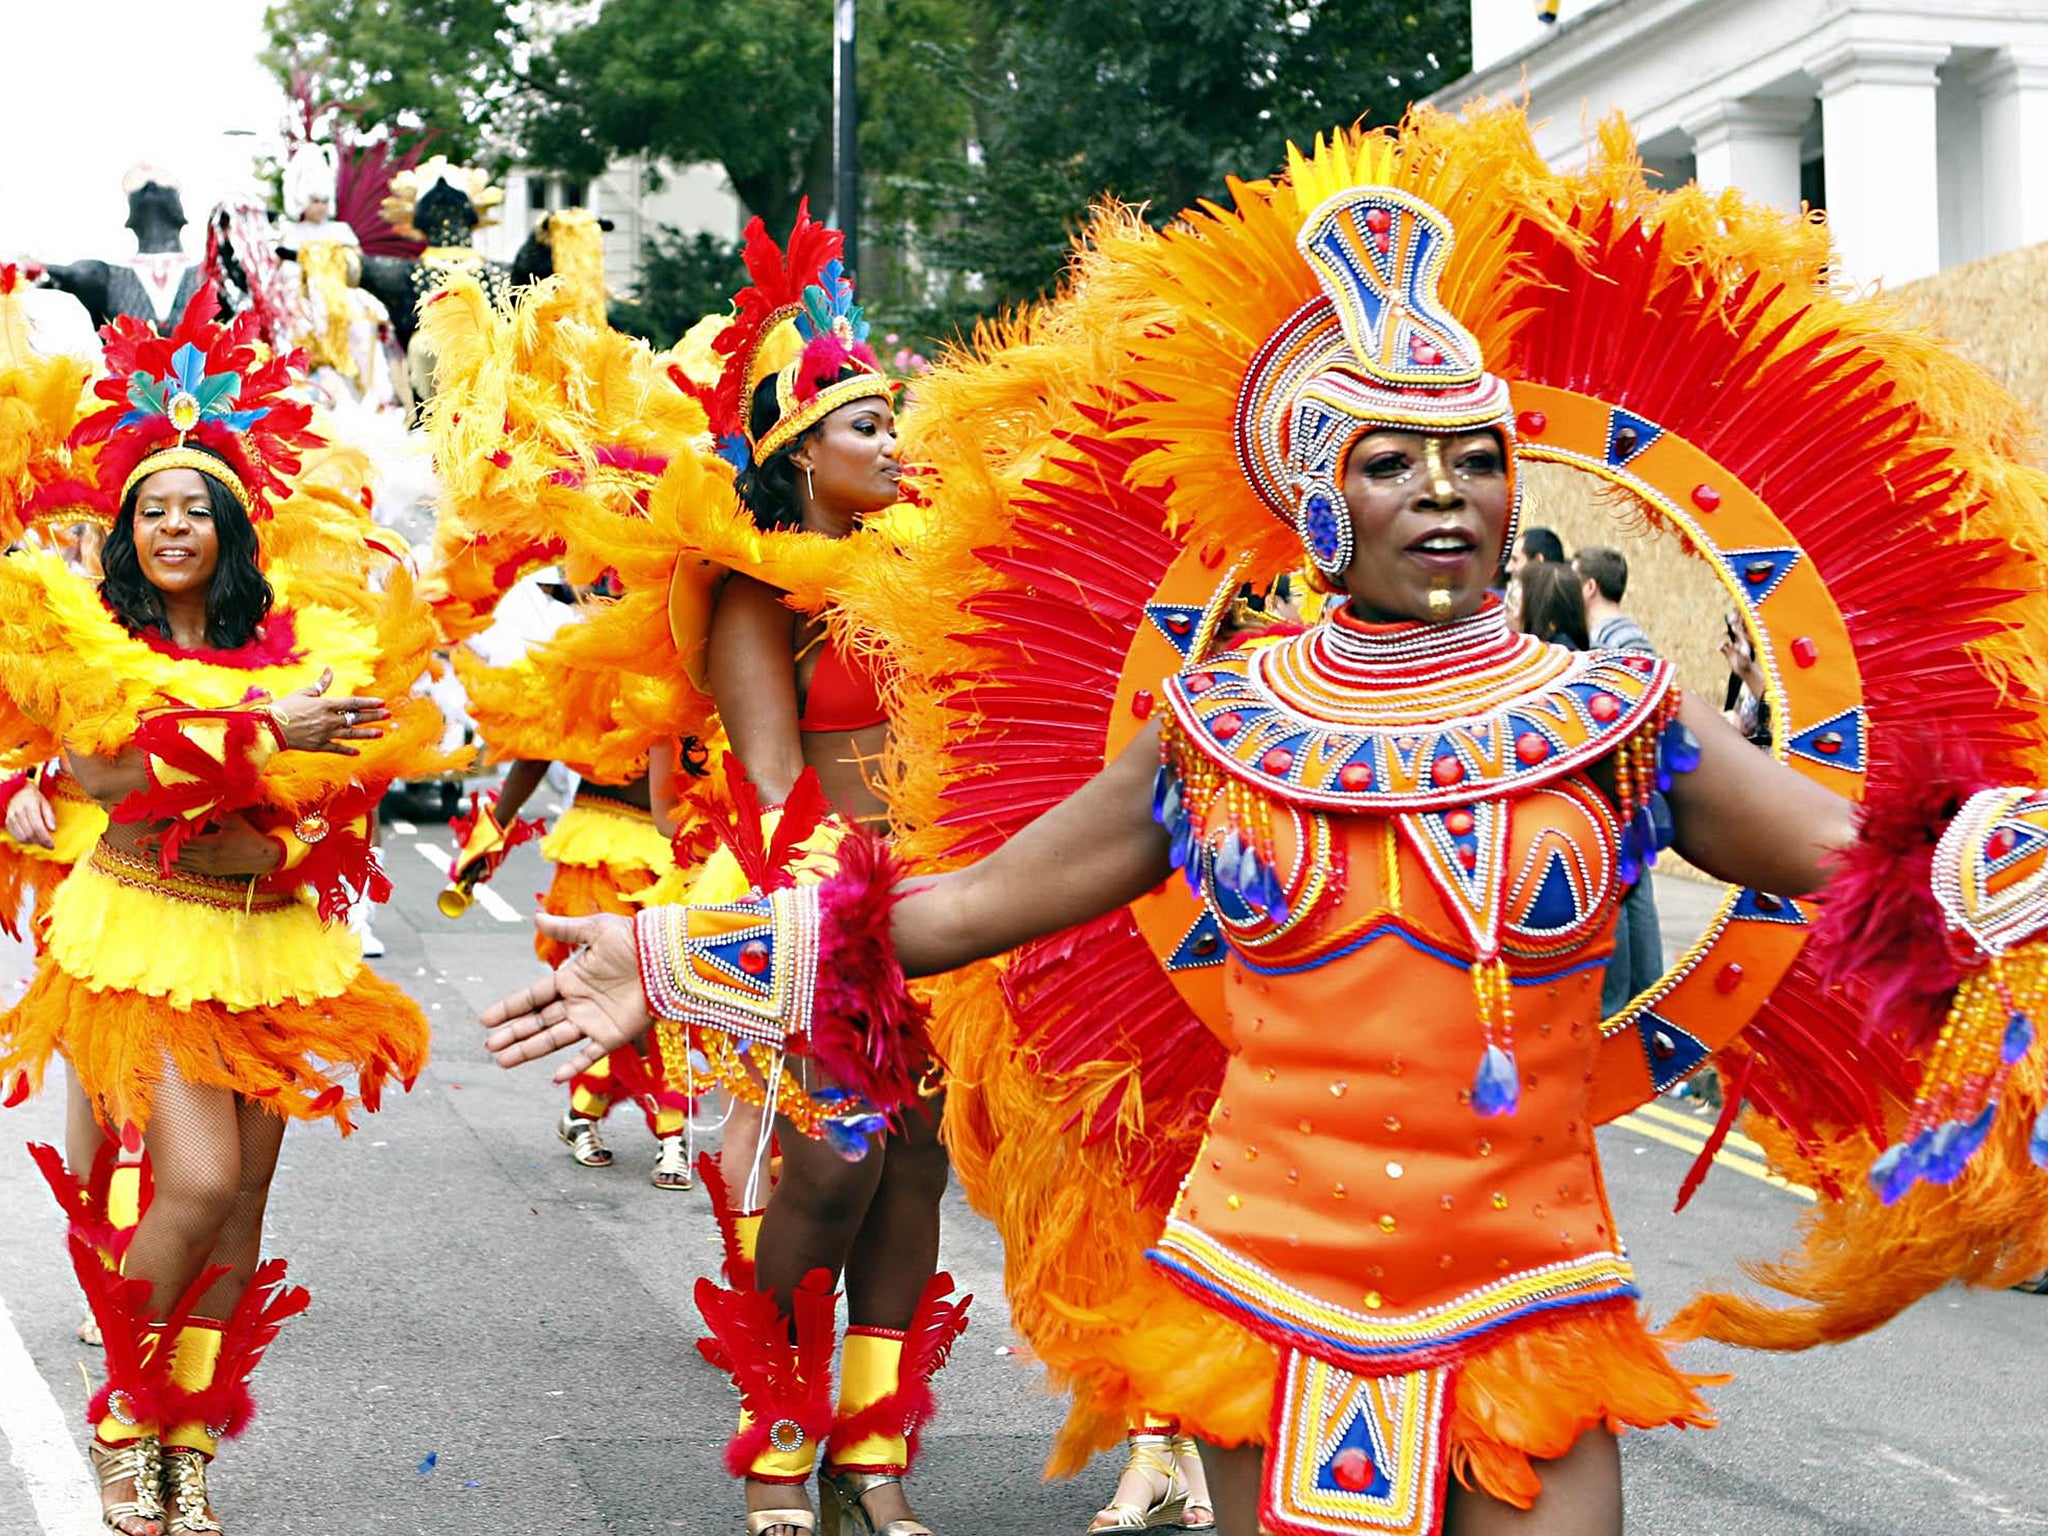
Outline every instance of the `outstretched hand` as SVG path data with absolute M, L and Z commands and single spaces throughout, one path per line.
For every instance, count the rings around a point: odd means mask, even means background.
M 540 933 L 578 948 L 568 961 L 540 982 L 491 1006 L 481 1017 L 486 1047 L 502 1067 L 510 1068 L 573 1047 L 571 1057 L 556 1069 L 553 1080 L 563 1084 L 641 1036 L 652 1021 L 640 978 L 633 920 L 613 913 L 566 919 L 542 913 L 536 920 Z
M 382 733 L 381 724 L 391 716 L 382 699 L 366 696 L 325 696 L 334 676 L 329 667 L 314 684 L 278 698 L 270 709 L 286 748 L 354 756 L 360 752 L 346 742 L 377 739 Z

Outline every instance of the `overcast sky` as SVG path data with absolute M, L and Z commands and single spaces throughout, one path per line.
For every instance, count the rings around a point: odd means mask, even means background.
M 253 160 L 260 151 L 275 152 L 285 112 L 283 94 L 257 63 L 265 0 L 201 0 L 178 7 L 155 0 L 0 0 L 8 81 L 0 102 L 0 261 L 24 256 L 50 262 L 123 257 L 135 250 L 120 184 L 128 168 L 145 161 L 172 173 L 182 185 L 188 252 L 204 251 L 199 222 L 223 195 L 254 189 Z

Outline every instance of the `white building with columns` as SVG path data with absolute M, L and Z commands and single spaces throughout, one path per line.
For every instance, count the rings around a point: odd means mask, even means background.
M 1471 0 L 1474 72 L 1436 94 L 1435 104 L 1452 109 L 1476 97 L 1527 99 L 1539 149 L 1555 165 L 1582 159 L 1598 122 L 1616 108 L 1628 115 L 1648 165 L 1669 185 L 1695 178 L 1707 188 L 1733 186 L 1789 210 L 1804 201 L 1826 211 L 1848 280 L 1898 285 L 1983 256 L 2048 239 L 2048 0 L 1565 0 L 1557 23 L 1541 23 L 1534 0 Z

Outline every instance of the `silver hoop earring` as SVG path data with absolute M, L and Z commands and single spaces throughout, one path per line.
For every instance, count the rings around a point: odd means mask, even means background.
M 806 495 L 809 500 L 815 500 L 815 492 L 812 468 L 804 465 L 804 471 L 806 478 Z

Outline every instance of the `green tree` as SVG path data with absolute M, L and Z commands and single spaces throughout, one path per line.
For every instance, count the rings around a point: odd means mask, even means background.
M 1466 0 L 921 0 L 860 0 L 863 289 L 870 310 L 936 331 L 1043 291 L 1058 278 L 1071 234 L 1095 199 L 1110 194 L 1167 217 L 1196 199 L 1221 195 L 1226 175 L 1263 176 L 1279 167 L 1285 142 L 1361 118 L 1384 123 L 1466 67 Z M 319 88 L 388 119 L 407 109 L 444 132 L 450 154 L 477 148 L 588 176 L 618 155 L 721 164 L 746 208 L 785 231 L 805 196 L 820 216 L 831 206 L 831 0 L 606 0 L 596 14 L 525 0 L 277 0 L 270 13 L 273 68 L 309 70 Z
M 615 328 L 644 337 L 659 347 L 670 347 L 705 314 L 725 311 L 731 298 L 745 280 L 745 270 L 737 248 L 704 233 L 688 235 L 670 226 L 664 226 L 643 244 L 641 288 L 637 298 L 613 301 L 608 319 Z

